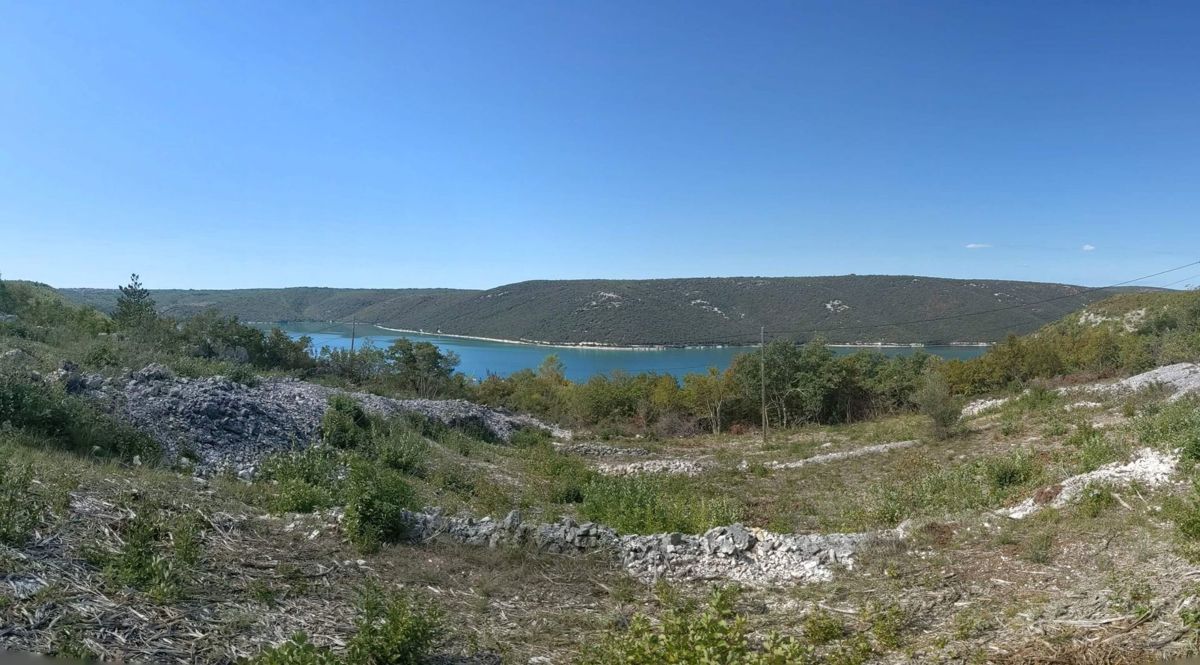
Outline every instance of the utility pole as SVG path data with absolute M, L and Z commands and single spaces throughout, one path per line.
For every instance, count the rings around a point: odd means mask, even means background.
M 768 419 L 766 401 L 765 364 L 765 326 L 760 326 L 760 373 L 761 395 L 762 423 L 762 441 L 765 445 L 767 439 Z

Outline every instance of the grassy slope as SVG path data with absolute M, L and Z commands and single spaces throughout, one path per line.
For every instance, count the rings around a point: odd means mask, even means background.
M 749 343 L 757 341 L 760 326 L 805 338 L 820 334 L 832 342 L 917 342 L 994 341 L 1010 333 L 1026 333 L 1113 292 L 1085 292 L 1079 287 L 1057 284 L 987 280 L 959 280 L 906 276 L 848 276 L 832 277 L 529 281 L 482 291 L 439 289 L 340 289 L 306 288 L 215 291 L 155 291 L 155 296 L 164 312 L 181 316 L 209 307 L 253 321 L 318 320 L 360 320 L 388 326 L 467 335 L 570 343 L 589 342 L 620 344 Z M 115 304 L 116 290 L 61 289 L 68 298 L 108 311 Z M 1053 299 L 1045 304 L 951 320 L 892 325 L 897 322 L 947 317 Z

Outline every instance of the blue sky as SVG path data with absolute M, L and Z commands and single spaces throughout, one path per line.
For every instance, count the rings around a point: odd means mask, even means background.
M 0 272 L 62 286 L 115 286 L 136 270 L 151 287 L 212 288 L 291 285 L 488 287 L 525 279 L 556 278 L 902 273 L 1106 284 L 1200 259 L 1200 6 L 1194 3 L 1008 2 L 158 2 L 0 2 Z M 1159 285 L 1189 276 L 1194 269 L 1153 280 Z

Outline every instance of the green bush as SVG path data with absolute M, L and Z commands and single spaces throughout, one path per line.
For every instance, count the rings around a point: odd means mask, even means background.
M 1137 418 L 1135 426 L 1140 440 L 1143 444 L 1163 450 L 1181 449 L 1183 458 L 1192 461 L 1200 461 L 1200 400 L 1190 398 L 1175 401 Z
M 107 577 L 113 582 L 146 592 L 157 600 L 164 601 L 178 598 L 192 577 L 193 568 L 198 561 L 201 551 L 199 529 L 193 521 L 163 514 L 158 511 L 146 509 L 139 511 L 133 519 L 124 525 L 121 535 L 121 542 L 116 551 L 94 553 L 94 562 L 101 564 Z
M 1104 465 L 1119 459 L 1123 451 L 1120 446 L 1105 436 L 1104 432 L 1093 427 L 1090 423 L 1084 422 L 1078 428 L 1067 440 L 1068 445 L 1076 447 L 1079 451 L 1079 472 L 1084 473 L 1091 472 Z
M 299 451 L 277 454 L 267 458 L 259 469 L 258 480 L 271 484 L 268 492 L 267 508 L 273 512 L 310 512 L 335 505 L 342 499 L 345 484 L 344 477 L 351 459 L 348 454 L 326 446 L 318 446 Z
M 602 523 L 624 533 L 659 533 L 668 532 L 701 533 L 713 527 L 735 523 L 740 519 L 739 506 L 725 497 L 714 498 L 698 494 L 688 479 L 641 476 L 598 477 L 586 486 L 580 513 L 587 519 Z
M 40 519 L 43 508 L 42 502 L 32 493 L 33 485 L 32 470 L 28 467 L 17 467 L 7 460 L 0 459 L 0 544 L 19 547 L 26 543 Z
M 428 471 L 427 467 L 430 451 L 429 443 L 417 432 L 405 428 L 389 426 L 382 430 L 377 430 L 374 445 L 374 456 L 382 464 L 387 467 L 414 477 L 425 477 Z
M 256 657 L 243 661 L 247 665 L 334 665 L 341 662 L 350 665 L 416 665 L 427 661 L 433 650 L 446 634 L 440 612 L 426 607 L 413 597 L 402 595 L 388 595 L 372 586 L 362 592 L 355 634 L 348 641 L 344 655 L 335 655 L 330 649 L 312 644 L 305 633 L 299 633 L 283 644 L 265 649 Z
M 395 542 L 404 537 L 407 529 L 404 512 L 415 508 L 415 496 L 402 474 L 392 469 L 381 468 L 371 462 L 356 460 L 351 466 L 346 491 L 346 502 L 343 526 L 350 541 L 362 551 L 367 552 L 377 550 L 382 544 Z
M 509 444 L 515 447 L 522 448 L 535 448 L 544 446 L 550 443 L 551 439 L 551 435 L 546 431 L 538 428 L 530 427 L 525 427 L 514 432 L 510 437 Z
M 371 422 L 363 408 L 354 398 L 344 395 L 335 395 L 329 398 L 328 407 L 322 421 L 321 434 L 324 442 L 336 448 L 345 449 L 356 449 L 370 442 L 371 436 Z
M 949 385 L 941 373 L 929 370 L 924 376 L 914 398 L 920 412 L 929 418 L 933 438 L 945 440 L 957 432 L 961 418 L 962 407 L 958 400 L 951 394 Z
M 1009 455 L 990 459 L 985 462 L 983 467 L 990 486 L 995 490 L 1003 490 L 1028 483 L 1038 472 L 1038 467 L 1031 456 L 1022 451 L 1015 451 Z
M 524 453 L 526 470 L 535 480 L 535 490 L 547 501 L 554 503 L 578 503 L 584 500 L 586 487 L 597 474 L 582 460 L 559 452 L 547 443 L 534 448 L 527 449 Z
M 637 614 L 631 619 L 626 630 L 609 634 L 599 647 L 583 657 L 580 662 L 586 665 L 658 665 L 667 663 L 681 665 L 800 665 L 816 662 L 810 647 L 792 638 L 781 639 L 773 635 L 758 649 L 752 644 L 746 619 L 734 611 L 735 591 L 725 588 L 713 590 L 705 607 L 699 611 L 692 605 L 663 600 L 669 604 L 659 624 L 655 625 L 645 614 Z
M 386 595 L 377 588 L 368 588 L 363 593 L 357 625 L 357 632 L 347 645 L 347 662 L 368 665 L 416 665 L 425 661 L 435 645 L 442 639 L 445 633 L 440 612 L 424 607 L 412 597 L 403 595 Z
M 1076 505 L 1080 513 L 1090 518 L 1095 518 L 1108 509 L 1116 505 L 1117 501 L 1110 489 L 1102 485 L 1088 484 L 1084 489 L 1081 495 L 1077 500 Z
M 336 665 L 343 661 L 326 648 L 317 646 L 308 641 L 307 635 L 303 633 L 297 633 L 290 640 L 279 645 L 265 649 L 256 657 L 243 661 L 248 665 Z
M 0 423 L 51 439 L 60 446 L 78 454 L 130 460 L 137 457 L 144 463 L 156 462 L 160 457 L 160 450 L 156 443 L 146 435 L 97 410 L 79 398 L 66 394 L 58 388 L 7 377 L 0 377 Z

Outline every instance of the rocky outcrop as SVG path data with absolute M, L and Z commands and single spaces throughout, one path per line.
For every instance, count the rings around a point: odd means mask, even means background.
M 780 534 L 737 524 L 713 528 L 701 535 L 673 533 L 649 535 L 621 535 L 608 527 L 592 523 L 578 523 L 568 517 L 554 523 L 525 524 L 516 510 L 501 520 L 449 517 L 434 510 L 408 514 L 411 537 L 417 541 L 443 537 L 464 544 L 492 547 L 503 545 L 531 546 L 543 551 L 558 553 L 576 553 L 600 550 L 611 551 L 632 575 L 646 582 L 659 580 L 688 581 L 728 580 L 751 586 L 766 586 L 831 580 L 835 568 L 852 568 L 856 551 L 870 541 L 899 538 L 899 532 L 847 534 Z
M 121 417 L 159 442 L 168 461 L 191 460 L 202 474 L 229 468 L 242 475 L 252 475 L 263 456 L 311 444 L 316 438 L 330 397 L 343 391 L 293 379 L 270 379 L 251 387 L 220 376 L 197 379 L 175 376 L 167 367 L 152 365 L 119 378 L 80 374 L 70 367 L 61 370 L 56 378 L 71 392 L 100 401 Z M 453 427 L 465 427 L 485 432 L 498 441 L 507 441 L 519 428 L 536 427 L 565 438 L 569 433 L 527 416 L 514 415 L 462 400 L 397 400 L 361 393 L 347 393 L 371 412 L 383 415 L 418 414 Z

